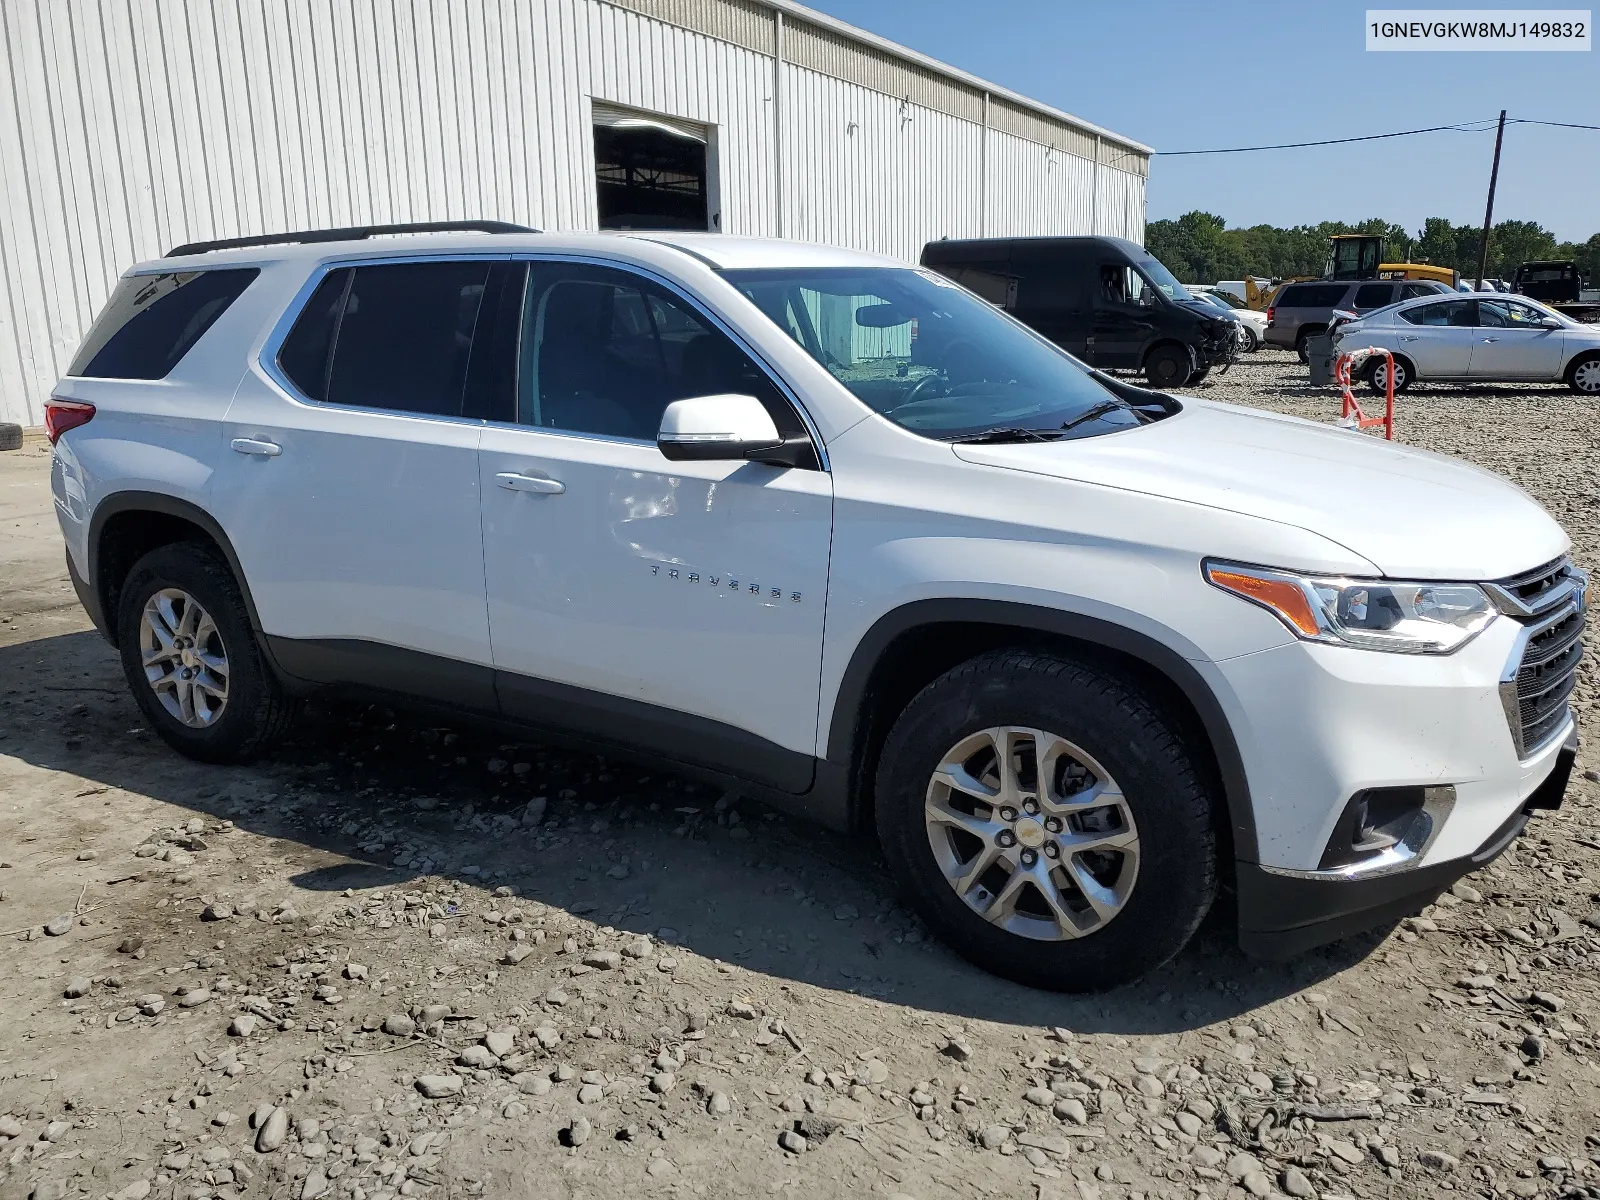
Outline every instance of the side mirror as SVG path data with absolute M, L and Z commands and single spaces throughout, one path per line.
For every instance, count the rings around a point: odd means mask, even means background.
M 754 396 L 735 394 L 718 394 L 677 400 L 664 409 L 656 443 L 663 456 L 672 461 L 742 460 L 781 448 L 784 441 L 766 408 Z
M 1550 330 L 1558 329 L 1562 327 L 1560 322 L 1550 317 L 1543 317 L 1539 323 L 1539 327 L 1543 329 Z

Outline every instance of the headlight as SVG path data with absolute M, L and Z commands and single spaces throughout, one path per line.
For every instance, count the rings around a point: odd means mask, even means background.
M 1477 585 L 1456 583 L 1402 582 L 1319 577 L 1255 567 L 1207 561 L 1202 568 L 1209 583 L 1271 611 L 1300 639 L 1377 650 L 1416 654 L 1449 654 L 1467 643 L 1496 617 L 1496 608 Z

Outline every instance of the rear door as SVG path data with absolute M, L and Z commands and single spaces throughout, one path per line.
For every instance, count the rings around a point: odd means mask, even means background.
M 1415 306 L 1397 313 L 1397 348 L 1415 365 L 1417 377 L 1425 379 L 1463 378 L 1467 375 L 1475 329 L 1475 299 L 1459 299 Z
M 1014 242 L 1009 270 L 1015 286 L 1014 315 L 1057 345 L 1088 362 L 1090 336 L 1093 328 L 1089 300 L 1089 283 L 1086 271 L 1086 252 L 1081 246 L 1050 239 Z
M 1388 282 L 1363 283 L 1355 288 L 1349 302 L 1358 315 L 1386 306 L 1394 301 L 1396 286 Z
M 1469 373 L 1472 377 L 1490 380 L 1555 380 L 1562 371 L 1565 336 L 1563 328 L 1545 327 L 1543 313 L 1529 305 L 1507 298 L 1478 300 L 1478 324 L 1470 358 Z
M 289 674 L 321 682 L 362 683 L 488 709 L 493 705 L 478 488 L 478 451 L 483 421 L 468 402 L 468 377 L 479 311 L 495 265 L 489 259 L 429 260 L 336 266 L 321 277 L 288 330 L 269 338 L 264 362 L 252 363 L 226 417 L 213 509 L 232 540 L 274 653 Z

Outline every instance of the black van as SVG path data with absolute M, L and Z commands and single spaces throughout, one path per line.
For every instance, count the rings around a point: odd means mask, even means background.
M 959 283 L 1003 309 L 1093 367 L 1141 369 L 1154 388 L 1176 388 L 1199 382 L 1214 365 L 1232 363 L 1238 352 L 1237 320 L 1194 298 L 1160 262 L 1135 243 L 1118 237 L 1069 237 L 944 240 L 925 245 L 921 264 Z

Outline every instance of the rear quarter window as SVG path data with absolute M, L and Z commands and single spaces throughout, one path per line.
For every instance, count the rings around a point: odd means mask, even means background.
M 1301 284 L 1288 287 L 1276 304 L 1280 307 L 1307 308 L 1332 308 L 1342 301 L 1346 292 L 1346 284 Z
M 135 275 L 121 279 L 66 372 L 72 376 L 152 380 L 165 378 L 201 337 L 260 273 L 255 267 Z

